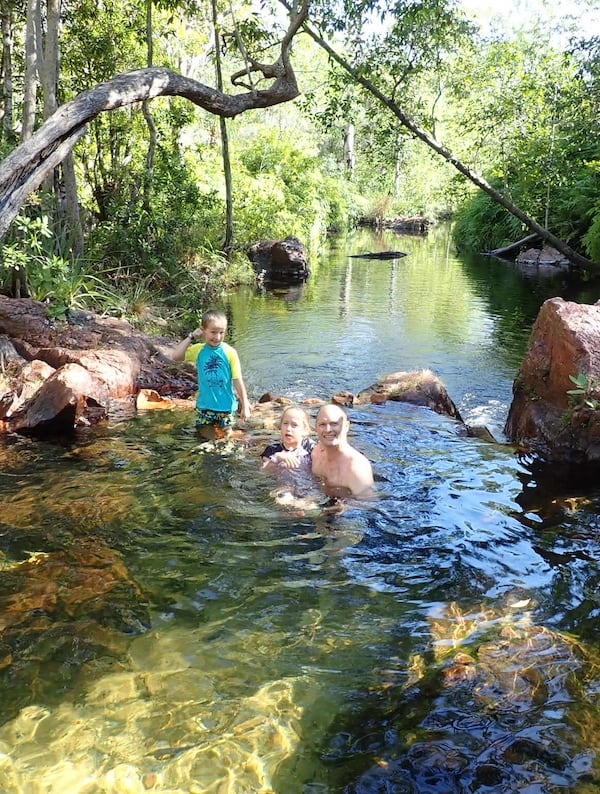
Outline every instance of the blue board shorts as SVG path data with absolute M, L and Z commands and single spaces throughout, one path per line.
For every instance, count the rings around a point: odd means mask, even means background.
M 206 426 L 231 427 L 235 421 L 235 414 L 228 412 L 217 411 L 210 409 L 196 409 L 196 427 Z

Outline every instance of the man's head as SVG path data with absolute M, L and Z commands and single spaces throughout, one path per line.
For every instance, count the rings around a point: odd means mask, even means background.
M 340 406 L 333 404 L 326 404 L 319 409 L 316 419 L 316 428 L 319 440 L 324 446 L 335 446 L 346 441 L 348 431 L 350 423 L 346 414 Z
M 227 317 L 223 311 L 212 309 L 205 312 L 202 317 L 201 324 L 204 339 L 207 344 L 212 347 L 217 347 L 224 339 L 227 329 Z

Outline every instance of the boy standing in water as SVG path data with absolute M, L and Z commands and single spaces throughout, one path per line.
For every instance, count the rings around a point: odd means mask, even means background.
M 173 360 L 188 360 L 196 365 L 198 381 L 198 394 L 196 404 L 196 426 L 204 436 L 212 440 L 229 433 L 235 421 L 235 415 L 239 405 L 241 419 L 246 420 L 251 416 L 251 408 L 241 371 L 241 367 L 237 351 L 232 347 L 223 341 L 227 330 L 227 319 L 225 313 L 219 310 L 210 309 L 203 314 L 200 326 L 188 335 L 171 353 Z M 198 337 L 204 337 L 204 342 L 196 343 Z

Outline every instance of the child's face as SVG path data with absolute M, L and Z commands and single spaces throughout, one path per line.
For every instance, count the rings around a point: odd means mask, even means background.
M 287 449 L 296 449 L 303 439 L 310 431 L 305 415 L 301 411 L 295 410 L 287 410 L 282 417 L 280 428 L 281 432 L 281 441 Z
M 213 319 L 207 323 L 207 325 L 203 327 L 203 334 L 205 341 L 210 347 L 217 347 L 223 340 L 227 330 L 227 321 L 225 320 Z

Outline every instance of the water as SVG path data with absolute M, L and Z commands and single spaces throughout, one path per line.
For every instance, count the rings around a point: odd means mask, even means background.
M 317 508 L 300 513 L 277 505 L 270 494 L 274 483 L 259 469 L 258 456 L 270 433 L 215 451 L 202 447 L 186 411 L 149 412 L 127 422 L 113 421 L 62 444 L 9 437 L 2 442 L 0 543 L 2 574 L 0 597 L 0 791 L 26 794 L 125 792 L 276 792 L 282 794 L 401 792 L 592 792 L 600 785 L 596 752 L 600 727 L 597 623 L 600 491 L 575 487 L 519 458 L 506 443 L 490 444 L 458 435 L 455 422 L 414 406 L 390 403 L 351 410 L 352 441 L 372 459 L 380 493 L 377 501 L 332 516 Z M 499 440 L 515 376 L 537 308 L 546 297 L 567 293 L 567 285 L 525 281 L 509 266 L 455 259 L 442 230 L 426 239 L 358 236 L 344 249 L 329 251 L 300 296 L 239 290 L 230 299 L 231 340 L 238 348 L 252 400 L 268 389 L 297 399 L 348 390 L 355 393 L 390 371 L 430 367 L 440 376 L 465 419 L 488 423 Z M 353 260 L 346 255 L 378 247 L 405 249 L 410 255 L 394 261 Z M 591 287 L 579 299 L 596 300 Z

